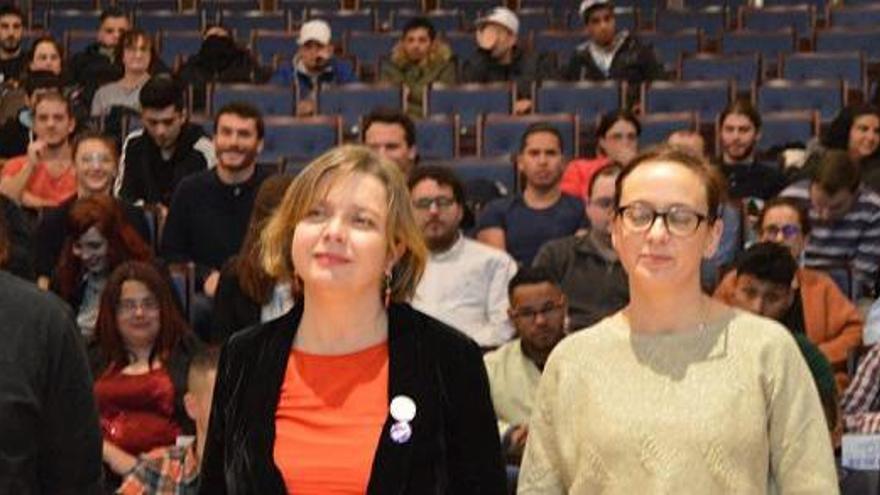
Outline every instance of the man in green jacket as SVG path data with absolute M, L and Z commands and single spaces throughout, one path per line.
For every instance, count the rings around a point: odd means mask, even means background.
M 404 27 L 401 39 L 392 50 L 391 60 L 383 66 L 380 80 L 404 85 L 407 104 L 407 114 L 413 117 L 421 117 L 424 113 L 423 101 L 425 89 L 432 83 L 437 82 L 448 84 L 454 83 L 456 79 L 454 55 L 447 44 L 436 37 L 436 30 L 429 20 L 420 17 L 410 20 Z

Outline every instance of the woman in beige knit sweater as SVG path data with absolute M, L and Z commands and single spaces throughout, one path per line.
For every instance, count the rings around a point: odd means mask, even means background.
M 562 341 L 549 357 L 537 394 L 519 484 L 519 494 L 754 494 L 791 493 L 824 495 L 838 493 L 832 450 L 816 388 L 792 337 L 778 323 L 729 308 L 701 293 L 699 262 L 714 253 L 723 228 L 716 214 L 723 195 L 723 183 L 705 162 L 676 150 L 660 148 L 637 157 L 617 180 L 617 211 L 612 227 L 613 244 L 629 276 L 630 304 L 620 312 Z

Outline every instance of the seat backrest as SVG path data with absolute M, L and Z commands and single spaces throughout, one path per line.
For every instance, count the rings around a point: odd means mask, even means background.
M 821 121 L 831 121 L 845 105 L 846 95 L 844 89 L 845 83 L 840 81 L 817 80 L 795 81 L 778 79 L 766 81 L 758 88 L 757 99 L 757 108 L 761 113 L 794 110 L 818 110 Z
M 740 89 L 749 88 L 760 80 L 761 68 L 761 58 L 758 54 L 722 55 L 700 53 L 692 56 L 683 57 L 679 71 L 680 79 L 689 81 L 700 80 L 733 80 Z
M 813 7 L 805 4 L 799 5 L 789 5 L 753 7 L 745 6 L 739 8 L 739 28 L 756 31 L 776 31 L 783 27 L 792 27 L 799 37 L 806 37 L 811 33 L 815 25 L 815 13 Z
M 561 66 L 567 63 L 572 54 L 576 51 L 577 47 L 587 41 L 582 31 L 567 31 L 547 30 L 534 33 L 533 42 L 533 49 L 538 52 L 555 53 Z
M 425 12 L 419 9 L 403 9 L 398 11 L 393 12 L 391 18 L 391 28 L 394 30 L 400 30 L 412 19 L 418 17 L 425 17 L 433 24 L 437 32 L 456 31 L 462 29 L 463 24 L 461 11 L 454 9 L 442 9 Z
M 349 10 L 332 10 L 313 8 L 308 11 L 308 19 L 321 19 L 325 21 L 330 25 L 334 39 L 342 39 L 344 33 L 350 31 L 371 31 L 375 30 L 376 24 L 376 18 L 375 14 L 371 9 Z
M 239 40 L 250 40 L 252 31 L 257 29 L 270 30 L 289 30 L 289 20 L 286 12 L 266 12 L 249 10 L 245 11 L 231 10 L 221 10 L 219 19 L 222 24 L 228 28 L 234 29 Z
M 282 61 L 290 61 L 296 53 L 298 49 L 298 33 L 286 31 L 267 30 L 257 29 L 252 32 L 252 40 L 251 45 L 255 54 L 259 56 L 262 63 L 266 64 L 270 63 L 276 58 Z
M 727 31 L 721 35 L 721 51 L 725 54 L 749 54 L 758 53 L 762 55 L 764 61 L 775 60 L 782 54 L 796 52 L 796 37 L 795 32 L 790 26 L 776 31 L 761 32 L 748 30 Z
M 701 43 L 699 30 L 695 28 L 691 28 L 675 32 L 643 31 L 638 34 L 639 38 L 645 42 L 652 45 L 659 61 L 669 68 L 674 67 L 678 64 L 680 57 L 684 55 L 695 54 L 699 52 Z
M 382 57 L 390 56 L 393 48 L 401 36 L 401 32 L 379 32 L 351 31 L 345 37 L 345 53 L 356 57 L 363 64 L 377 64 Z
M 814 53 L 796 53 L 783 56 L 781 64 L 781 74 L 783 78 L 791 80 L 822 79 L 845 80 L 849 87 L 862 89 L 867 76 L 865 72 L 866 66 L 861 52 L 839 53 Z
M 538 123 L 551 125 L 559 131 L 563 139 L 563 153 L 565 157 L 575 157 L 579 150 L 579 120 L 577 116 L 569 113 L 555 114 L 537 114 L 522 116 L 516 116 L 504 114 L 489 114 L 484 116 L 481 122 L 480 131 L 478 135 L 478 150 L 481 156 L 511 155 L 516 154 L 519 150 L 523 134 L 529 126 Z
M 301 160 L 308 161 L 318 156 L 329 149 L 342 143 L 342 126 L 340 118 L 336 116 L 321 115 L 312 117 L 269 116 L 264 119 L 266 131 L 264 141 L 264 147 L 260 158 L 266 160 Z
M 813 45 L 815 52 L 851 52 L 855 50 L 863 52 L 869 61 L 875 61 L 880 60 L 880 28 L 852 28 L 846 27 L 816 30 Z
M 394 12 L 405 10 L 423 10 L 423 0 L 360 0 L 360 6 L 363 8 L 371 8 L 375 13 L 380 27 L 390 22 Z
M 463 156 L 447 161 L 433 161 L 426 162 L 435 165 L 439 165 L 451 168 L 466 186 L 470 183 L 480 181 L 487 181 L 493 184 L 500 184 L 501 190 L 509 194 L 515 193 L 517 183 L 516 172 L 511 156 L 507 155 L 490 157 Z
M 698 28 L 709 36 L 715 37 L 723 31 L 728 24 L 727 11 L 725 7 L 716 5 L 700 9 L 685 9 L 681 8 L 661 9 L 656 11 L 654 24 L 656 31 L 675 32 L 690 28 Z
M 100 20 L 101 10 L 58 9 L 50 8 L 47 15 L 48 28 L 56 40 L 63 40 L 67 31 L 87 31 L 92 33 L 93 40 L 100 24 Z
M 419 158 L 423 160 L 440 160 L 453 159 L 459 155 L 459 121 L 456 115 L 435 115 L 429 117 L 415 120 L 416 140 Z
M 67 30 L 63 38 L 55 38 L 58 39 L 62 39 L 65 47 L 65 53 L 71 54 L 75 54 L 84 50 L 88 46 L 96 41 L 96 31 L 76 30 Z
M 502 83 L 476 84 L 446 85 L 437 83 L 432 85 L 427 92 L 426 104 L 426 115 L 439 114 L 460 114 L 462 126 L 471 127 L 475 125 L 479 114 L 494 113 L 511 113 L 514 96 L 514 89 L 512 83 L 500 82 Z
M 859 28 L 872 28 L 880 24 L 880 4 L 876 3 L 852 6 L 848 1 L 845 5 L 836 6 L 829 9 L 828 14 L 829 26 L 836 28 L 844 27 Z
M 185 59 L 199 51 L 203 40 L 200 32 L 176 31 L 170 31 L 168 32 L 161 32 L 160 39 L 160 57 L 167 65 L 171 66 L 178 55 Z
M 478 49 L 474 34 L 466 31 L 447 31 L 442 34 L 442 39 L 448 44 L 459 62 L 462 62 L 469 59 L 476 54 Z
M 614 8 L 615 18 L 615 24 L 618 29 L 626 29 L 630 31 L 637 31 L 641 25 L 642 13 L 639 9 L 632 7 L 624 7 L 616 3 Z M 583 31 L 584 27 L 584 21 L 577 8 L 566 10 L 564 16 L 564 28 L 571 30 Z M 570 7 L 572 3 L 567 3 L 565 7 Z
M 579 117 L 581 122 L 591 122 L 604 113 L 610 112 L 622 106 L 623 98 L 622 84 L 615 81 L 602 81 L 598 82 L 590 81 L 565 82 L 545 81 L 536 90 L 535 106 L 538 113 L 549 114 L 568 112 L 575 112 Z
M 641 132 L 639 138 L 639 146 L 644 147 L 661 143 L 665 141 L 671 133 L 680 130 L 697 130 L 699 127 L 699 119 L 696 112 L 677 112 L 673 113 L 661 113 L 647 114 L 640 116 L 639 120 L 641 128 Z
M 819 126 L 818 112 L 809 110 L 799 110 L 801 111 L 775 112 L 762 114 L 762 124 L 760 138 L 758 144 L 758 150 L 767 151 L 775 147 L 793 143 L 800 143 L 805 145 L 818 134 Z M 719 129 L 715 134 L 720 135 Z
M 216 83 L 209 88 L 209 100 L 208 113 L 214 113 L 228 103 L 235 101 L 245 101 L 255 106 L 264 115 L 283 115 L 292 116 L 295 112 L 295 97 L 294 88 L 290 86 L 259 85 L 244 83 Z
M 168 31 L 192 31 L 201 32 L 204 26 L 205 20 L 204 11 L 193 12 L 161 11 L 154 11 L 136 10 L 134 18 L 134 25 L 138 28 L 150 33 L 155 33 L 161 30 Z
M 710 121 L 728 105 L 732 92 L 731 82 L 727 81 L 655 81 L 642 85 L 642 103 L 645 113 L 672 113 L 686 111 L 693 111 L 697 112 L 701 120 Z
M 317 95 L 318 113 L 326 115 L 341 115 L 345 132 L 355 135 L 359 134 L 359 123 L 360 117 L 379 107 L 398 109 L 403 109 L 401 86 L 386 84 L 351 83 L 343 85 L 324 85 L 320 87 Z

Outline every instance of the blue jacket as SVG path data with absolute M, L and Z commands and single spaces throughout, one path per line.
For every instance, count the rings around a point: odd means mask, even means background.
M 309 75 L 297 69 L 295 65 L 297 60 L 295 58 L 291 63 L 280 66 L 271 77 L 270 81 L 272 84 L 287 85 L 292 85 L 296 80 L 299 90 L 299 99 L 309 96 L 315 83 Z M 350 63 L 340 60 L 336 58 L 332 58 L 323 72 L 317 78 L 317 82 L 322 84 L 327 83 L 342 84 L 359 81 L 358 80 Z

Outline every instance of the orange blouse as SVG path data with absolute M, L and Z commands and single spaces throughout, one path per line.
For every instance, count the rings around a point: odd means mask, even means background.
M 77 183 L 74 167 L 67 167 L 60 176 L 55 177 L 51 175 L 44 163 L 38 163 L 34 168 L 27 182 L 24 190 L 57 206 L 69 199 L 76 193 Z M 2 171 L 3 177 L 13 177 L 23 169 L 28 159 L 27 156 L 18 156 L 7 161 Z
M 288 362 L 275 418 L 276 434 L 274 449 L 274 459 L 284 479 L 288 492 L 300 495 L 323 494 L 362 494 L 366 492 L 370 477 L 374 457 L 388 412 L 388 352 L 387 341 L 355 353 L 335 356 L 317 355 L 293 350 Z

